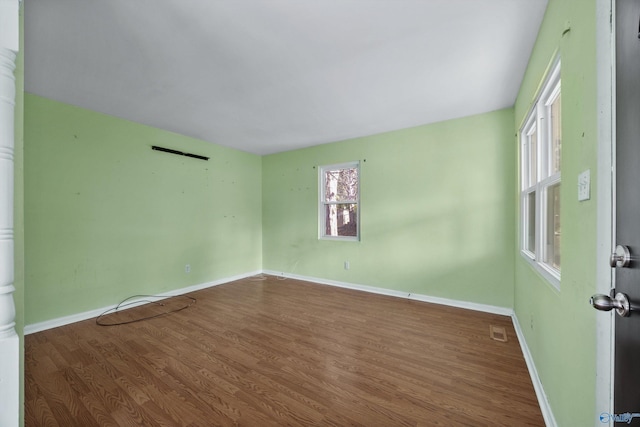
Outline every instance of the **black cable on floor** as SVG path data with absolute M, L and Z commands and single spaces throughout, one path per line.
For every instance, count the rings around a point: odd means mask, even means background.
M 104 316 L 118 312 L 122 308 L 135 304 L 139 304 L 140 302 L 144 302 L 161 306 L 166 305 L 161 301 L 155 301 L 142 299 L 130 302 L 126 302 L 134 298 L 142 297 L 143 298 L 159 298 L 168 299 L 166 297 L 155 295 L 133 295 L 123 300 L 115 307 L 105 311 L 96 318 L 96 324 L 100 326 L 116 326 L 129 324 L 159 317 L 185 310 L 195 304 L 197 300 L 191 296 L 185 295 L 180 295 L 169 298 L 185 298 L 191 301 L 189 303 L 181 307 L 150 316 L 140 318 L 116 323 L 106 323 L 101 320 Z

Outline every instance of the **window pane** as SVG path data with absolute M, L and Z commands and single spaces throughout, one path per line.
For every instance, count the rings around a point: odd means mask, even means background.
M 330 204 L 325 206 L 325 236 L 346 236 L 357 237 L 357 204 Z
M 324 200 L 329 202 L 334 201 L 351 201 L 358 200 L 358 168 L 347 168 L 345 169 L 327 170 L 325 173 Z
M 526 249 L 531 252 L 535 254 L 535 236 L 536 232 L 535 228 L 536 220 L 536 192 L 532 192 L 527 195 L 526 206 L 527 210 L 526 227 Z
M 561 236 L 560 213 L 560 183 L 548 187 L 547 192 L 547 214 L 546 235 L 545 240 L 546 250 L 545 263 L 560 271 L 560 248 Z
M 560 171 L 561 149 L 562 136 L 561 133 L 561 97 L 559 94 L 550 106 L 551 122 L 551 137 L 550 156 L 551 174 L 555 173 Z
M 537 128 L 534 128 L 533 132 L 529 136 L 529 172 L 529 186 L 536 184 L 538 179 L 537 174 Z

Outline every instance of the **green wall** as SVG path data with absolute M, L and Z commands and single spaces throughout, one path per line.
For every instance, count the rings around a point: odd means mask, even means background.
M 484 304 L 513 307 L 513 292 L 515 231 L 513 227 L 516 166 L 514 162 L 516 148 L 513 142 L 513 108 L 480 115 L 267 156 L 263 157 L 263 269 Z M 318 240 L 318 166 L 361 160 L 361 242 Z M 350 270 L 344 270 L 344 261 L 350 261 Z
M 596 262 L 607 262 L 596 259 L 597 157 L 596 58 L 596 4 L 594 0 L 550 0 L 534 50 L 515 105 L 515 121 L 517 130 L 526 115 L 547 67 L 557 50 L 561 56 L 562 112 L 562 130 L 563 134 L 561 215 L 562 231 L 562 269 L 561 290 L 557 291 L 534 271 L 520 255 L 516 256 L 515 310 L 558 425 L 564 426 L 593 425 L 596 421 L 595 394 L 596 312 L 587 303 L 589 296 L 595 292 Z M 591 201 L 577 202 L 577 176 L 586 169 L 591 169 Z M 563 35 L 568 26 L 571 30 Z
M 26 265 L 25 322 L 30 324 L 112 305 L 133 294 L 154 294 L 261 270 L 261 157 L 52 101 L 25 93 L 25 241 Z M 209 162 L 151 150 L 152 144 L 212 157 Z M 185 264 L 192 266 L 189 274 L 185 272 Z

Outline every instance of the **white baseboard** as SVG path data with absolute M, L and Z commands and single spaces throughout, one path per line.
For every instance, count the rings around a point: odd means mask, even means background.
M 53 319 L 42 322 L 26 325 L 24 328 L 24 334 L 26 335 L 38 332 L 97 317 L 108 310 L 114 309 L 117 305 L 105 307 L 71 315 Z M 242 279 L 256 275 L 261 273 L 261 270 L 229 277 L 170 291 L 156 295 L 160 298 L 166 298 L 174 296 L 181 295 L 207 288 L 220 285 Z M 138 305 L 144 304 L 145 302 L 136 303 L 133 299 L 127 308 L 132 308 Z
M 546 427 L 558 427 L 542 384 L 538 375 L 532 355 L 527 344 L 522 330 L 516 315 L 512 314 L 512 320 L 521 348 L 534 388 L 539 404 L 545 423 Z
M 264 275 L 265 274 L 306 281 L 321 284 L 356 290 L 396 297 L 415 300 L 460 308 L 507 316 L 512 316 L 514 311 L 510 308 L 502 307 L 470 302 L 430 296 L 426 295 L 369 286 L 337 281 L 326 279 L 300 275 L 285 273 L 269 270 L 263 270 Z

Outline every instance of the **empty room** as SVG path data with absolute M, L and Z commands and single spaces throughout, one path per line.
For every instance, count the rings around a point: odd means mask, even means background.
M 633 209 L 640 210 L 635 188 L 640 151 L 633 139 L 639 129 L 640 0 L 161 0 L 0 0 L 0 426 L 434 426 L 591 426 L 640 423 L 640 369 L 634 361 L 640 330 L 637 268 Z

